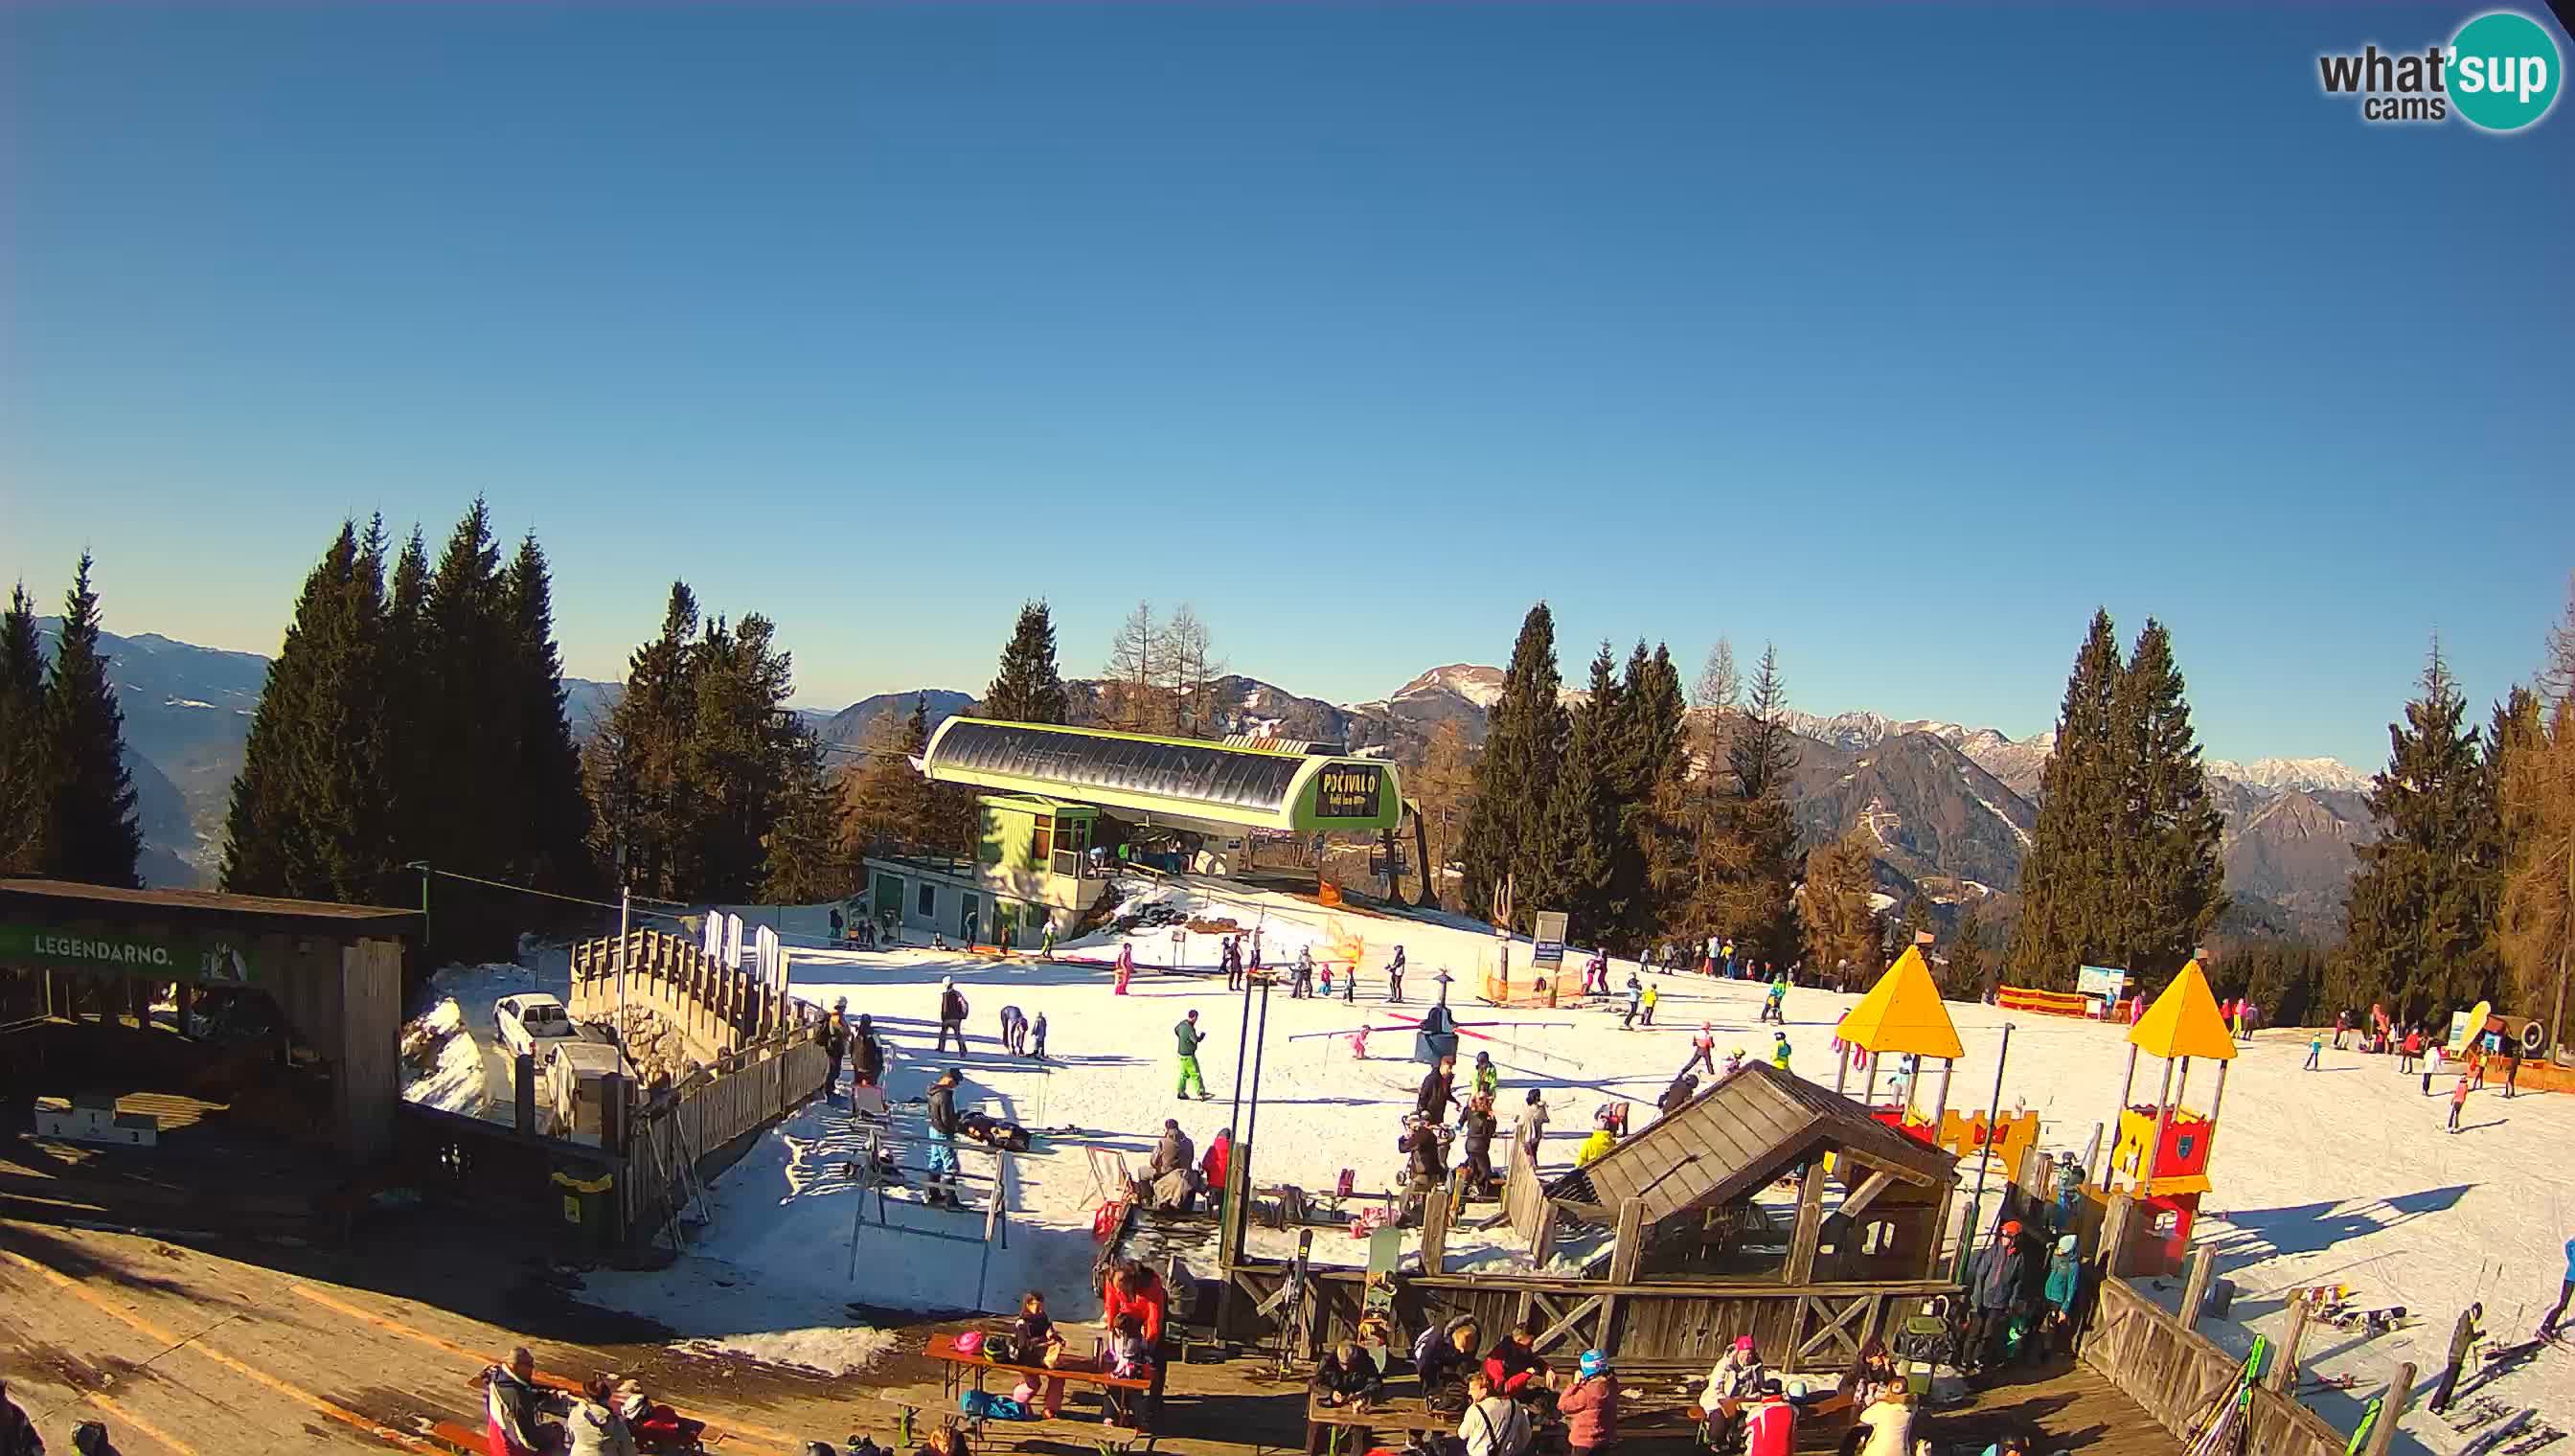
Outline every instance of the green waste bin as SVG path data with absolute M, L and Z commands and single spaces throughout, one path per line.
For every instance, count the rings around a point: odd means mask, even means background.
M 560 1201 L 559 1234 L 569 1241 L 586 1247 L 607 1248 L 613 1244 L 616 1215 L 615 1180 L 613 1172 L 604 1171 L 587 1178 L 570 1171 L 558 1169 L 550 1177 Z

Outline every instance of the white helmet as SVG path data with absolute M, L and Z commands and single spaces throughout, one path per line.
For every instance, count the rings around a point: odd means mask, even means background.
M 953 977 L 948 976 L 944 976 L 941 983 L 943 989 L 953 989 L 955 983 Z

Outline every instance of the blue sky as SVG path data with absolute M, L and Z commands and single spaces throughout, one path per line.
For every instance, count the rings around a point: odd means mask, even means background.
M 1796 9 L 1627 5 L 1159 5 L 8 8 L 0 23 L 0 564 L 51 600 L 86 543 L 117 630 L 272 652 L 299 579 L 348 512 L 446 528 L 474 492 L 551 550 L 571 671 L 615 677 L 677 576 L 716 609 L 778 618 L 814 705 L 930 682 L 979 692 L 1023 596 L 1055 601 L 1069 673 L 1094 672 L 1133 601 L 1194 602 L 1236 668 L 1316 697 L 1374 698 L 1436 662 L 1500 662 L 1531 599 L 1555 603 L 1571 678 L 1597 638 L 1778 644 L 1796 702 L 2043 729 L 2090 609 L 2171 624 L 2209 750 L 2384 758 L 2384 727 L 2436 629 L 2479 705 L 2530 670 L 2575 566 L 2568 407 L 2575 113 L 2516 136 L 2369 126 L 2315 86 L 2317 51 L 2443 40 L 2470 8 Z

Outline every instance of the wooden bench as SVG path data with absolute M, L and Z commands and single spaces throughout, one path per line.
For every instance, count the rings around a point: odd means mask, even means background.
M 1151 1379 L 1119 1376 L 1100 1369 L 1087 1369 L 1077 1365 L 1049 1366 L 996 1361 L 982 1354 L 959 1351 L 954 1335 L 936 1334 L 927 1341 L 924 1354 L 941 1364 L 944 1396 L 953 1408 L 970 1381 L 974 1390 L 985 1391 L 990 1372 L 1001 1371 L 1042 1389 L 1048 1380 L 1062 1380 L 1070 1386 L 1089 1386 L 1103 1393 L 1103 1416 L 1091 1443 L 1104 1451 L 1154 1450 L 1155 1436 L 1152 1432 L 1117 1423 L 1112 1392 L 1138 1398 L 1151 1393 Z M 960 1415 L 960 1421 L 981 1436 L 988 1423 L 984 1418 Z M 1008 1427 L 1044 1425 L 1040 1422 L 999 1422 Z
M 1462 1417 L 1430 1412 L 1422 1396 L 1381 1397 L 1363 1410 L 1350 1404 L 1323 1405 L 1320 1391 L 1307 1391 L 1305 1456 L 1349 1456 L 1375 1445 L 1374 1433 L 1380 1430 L 1401 1432 L 1405 1435 L 1452 1435 Z

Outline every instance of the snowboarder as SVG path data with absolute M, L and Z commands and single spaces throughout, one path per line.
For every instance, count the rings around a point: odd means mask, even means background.
M 1134 968 L 1134 950 L 1132 942 L 1121 941 L 1116 961 L 1113 993 L 1119 995 L 1129 994 L 1129 986 Z
M 2443 1410 L 2448 1406 L 2462 1367 L 2479 1333 L 2478 1323 L 2482 1316 L 2481 1303 L 2471 1303 L 2455 1320 L 2443 1373 L 2435 1392 L 2428 1405 L 2435 1412 Z
M 927 1096 L 926 1117 L 931 1133 L 925 1202 L 931 1206 L 961 1207 L 957 1191 L 959 1167 L 955 1142 L 962 1121 L 955 1105 L 955 1090 L 961 1079 L 957 1068 L 943 1068 Z
M 1000 1012 L 1001 1038 L 1006 1050 L 1013 1054 L 1026 1055 L 1029 1023 L 1025 1014 L 1017 1005 L 1005 1005 Z
M 1193 1007 L 1174 1028 L 1179 1056 L 1179 1078 L 1177 1096 L 1185 1101 L 1195 1083 L 1201 1100 L 1213 1099 L 1205 1086 L 1198 1059 L 1198 1049 L 1207 1038 L 1199 1026 L 1199 1011 Z
M 1416 1115 L 1426 1122 L 1440 1123 L 1445 1121 L 1448 1106 L 1453 1096 L 1454 1055 L 1443 1055 L 1435 1066 L 1426 1073 L 1417 1087 L 1415 1109 Z
M 2311 1037 L 2307 1056 L 2302 1069 L 2312 1071 L 2320 1069 L 2320 1058 L 2323 1047 L 2323 1033 L 2319 1031 Z
M 2461 1114 L 2470 1090 L 2468 1077 L 2463 1074 L 2458 1077 L 2451 1093 L 2446 1130 L 2454 1134 L 2460 1131 Z
M 1703 1064 L 1711 1077 L 1717 1074 L 1717 1068 L 1713 1058 L 1713 1044 L 1712 1023 L 1703 1022 L 1692 1040 L 1692 1056 L 1682 1069 L 1687 1072 Z
M 1044 1061 L 1047 1057 L 1048 1020 L 1042 1009 L 1032 1023 L 1029 1055 L 1035 1060 Z
M 1398 944 L 1394 948 L 1387 967 L 1388 985 L 1386 999 L 1387 1003 L 1403 1003 L 1402 980 L 1406 960 L 1404 947 Z
M 523 1346 L 514 1349 L 507 1363 L 489 1366 L 475 1379 L 486 1391 L 488 1449 L 491 1456 L 536 1456 L 555 1445 L 553 1434 L 541 1426 L 541 1414 L 561 1414 L 567 1407 L 560 1398 L 540 1391 L 536 1385 L 533 1353 Z
M 1472 1085 L 1477 1094 L 1489 1097 L 1498 1093 L 1499 1074 L 1487 1051 L 1479 1050 L 1476 1054 L 1472 1075 Z
M 1642 1007 L 1643 986 L 1637 975 L 1631 972 L 1625 983 L 1626 1004 L 1621 1023 L 1621 1030 L 1631 1029 Z
M 944 1052 L 951 1037 L 955 1040 L 958 1054 L 963 1055 L 967 1048 L 962 1026 L 969 1012 L 968 1002 L 957 989 L 953 977 L 943 977 L 939 1009 L 940 1028 L 934 1052 Z
M 1792 1048 L 1783 1031 L 1774 1032 L 1774 1043 L 1770 1055 L 1771 1064 L 1777 1069 L 1783 1072 L 1791 1071 Z

